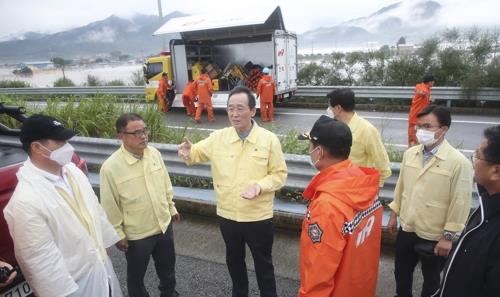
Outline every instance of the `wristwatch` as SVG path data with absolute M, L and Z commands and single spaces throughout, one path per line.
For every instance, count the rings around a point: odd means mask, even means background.
M 443 238 L 448 241 L 453 241 L 456 235 L 455 233 L 447 231 L 444 231 Z

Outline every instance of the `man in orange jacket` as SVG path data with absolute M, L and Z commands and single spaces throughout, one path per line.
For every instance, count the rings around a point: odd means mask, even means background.
M 307 211 L 303 221 L 300 243 L 300 282 L 299 297 L 347 297 L 356 296 L 371 297 L 375 296 L 379 261 L 381 237 L 382 207 L 378 199 L 380 173 L 375 169 L 355 166 L 348 158 L 352 142 L 351 131 L 346 124 L 323 115 L 315 123 L 309 134 L 303 134 L 298 138 L 310 140 L 310 156 L 312 164 L 320 171 L 311 181 L 303 193 L 304 198 L 309 201 Z
M 182 97 L 183 105 L 185 106 L 187 115 L 190 116 L 194 116 L 195 114 L 196 109 L 194 104 L 195 92 L 195 84 L 193 80 L 190 80 L 186 85 L 184 88 Z
M 206 108 L 209 122 L 215 121 L 212 105 L 212 99 L 211 99 L 213 88 L 211 80 L 207 73 L 205 69 L 202 69 L 201 72 L 202 73 L 196 81 L 195 79 L 195 93 L 198 97 L 198 105 L 196 110 L 195 121 L 200 124 L 203 108 Z
M 435 81 L 433 76 L 427 73 L 423 78 L 421 83 L 417 84 L 415 88 L 414 93 L 411 104 L 408 121 L 409 125 L 408 128 L 408 146 L 411 147 L 419 144 L 416 135 L 417 114 L 418 114 L 425 108 L 430 105 L 431 99 L 430 100 L 431 89 L 433 86 Z
M 156 92 L 156 95 L 160 109 L 164 112 L 168 112 L 169 108 L 167 101 L 166 94 L 167 96 L 167 91 L 171 89 L 171 87 L 168 78 L 168 74 L 164 72 L 163 74 L 162 72 L 162 77 L 159 82 L 159 85 Z
M 266 122 L 268 121 L 272 122 L 274 118 L 274 111 L 273 100 L 275 92 L 275 83 L 270 73 L 270 69 L 266 67 L 263 70 L 264 75 L 259 81 L 257 87 L 257 94 L 260 100 L 260 109 L 262 122 Z

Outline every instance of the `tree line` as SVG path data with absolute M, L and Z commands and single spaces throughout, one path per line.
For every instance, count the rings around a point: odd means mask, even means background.
M 398 42 L 398 48 L 391 48 L 386 45 L 377 50 L 368 52 L 357 51 L 347 53 L 337 52 L 321 55 L 302 55 L 299 61 L 309 60 L 313 62 L 301 64 L 298 76 L 298 84 L 318 86 L 327 85 L 354 85 L 377 86 L 412 86 L 419 82 L 425 73 L 431 73 L 435 76 L 437 86 L 457 86 L 465 89 L 472 90 L 482 87 L 500 87 L 500 32 L 485 31 L 474 28 L 466 32 L 455 29 L 449 29 L 437 36 L 427 39 L 419 46 L 410 51 L 403 51 L 399 46 L 404 43 Z

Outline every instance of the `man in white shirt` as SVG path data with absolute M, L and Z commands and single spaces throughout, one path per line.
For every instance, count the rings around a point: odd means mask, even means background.
M 37 297 L 82 296 L 122 297 L 121 291 L 106 250 L 120 240 L 102 209 L 85 174 L 70 162 L 75 150 L 67 141 L 76 134 L 71 130 L 66 128 L 54 118 L 43 115 L 34 115 L 26 119 L 21 130 L 20 140 L 29 157 L 17 173 L 18 184 L 4 212 L 14 244 L 16 258 L 28 282 Z

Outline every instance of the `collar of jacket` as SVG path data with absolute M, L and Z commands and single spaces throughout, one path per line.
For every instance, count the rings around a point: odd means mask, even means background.
M 64 178 L 61 176 L 67 173 L 67 169 L 66 166 L 62 166 L 61 171 L 62 175 L 57 175 L 54 174 L 42 169 L 35 166 L 29 157 L 27 157 L 29 158 L 25 161 L 24 166 L 29 166 L 26 168 L 29 168 L 40 175 L 49 180 L 52 182 L 55 182 L 59 180 Z
M 354 132 L 357 128 L 359 124 L 361 119 L 357 114 L 355 111 L 354 113 L 348 124 L 350 130 Z
M 23 180 L 28 183 L 36 186 L 37 187 L 41 185 L 49 187 L 54 187 L 54 184 L 52 180 L 47 179 L 47 175 L 39 168 L 34 165 L 28 158 L 24 163 L 22 167 L 20 168 L 16 174 L 19 180 Z M 76 166 L 71 162 L 63 166 L 62 170 L 63 173 L 67 172 L 71 172 L 71 168 L 76 168 Z
M 431 87 L 430 87 L 429 83 L 422 83 L 424 82 L 421 83 L 416 85 L 421 89 L 424 89 L 428 91 L 429 91 Z
M 125 148 L 123 144 L 122 144 L 120 148 L 121 152 L 125 159 L 128 164 L 131 165 L 135 163 L 140 161 L 141 160 L 137 158 Z M 149 152 L 148 148 L 144 149 L 143 158 L 146 158 Z
M 249 134 L 245 140 L 249 141 L 251 143 L 256 143 L 257 141 L 257 131 L 259 128 L 258 124 L 253 119 L 251 120 L 253 124 L 251 130 Z M 231 131 L 230 140 L 229 138 L 230 143 L 233 143 L 241 140 L 235 128 L 234 127 L 230 127 L 233 128 L 229 131 Z
M 500 213 L 500 193 L 498 193 L 491 195 L 487 192 L 485 188 L 478 184 L 478 191 L 481 199 L 484 212 L 485 219 L 488 219 L 497 215 Z
M 352 166 L 352 162 L 348 159 L 330 166 L 322 170 L 315 175 L 312 179 L 309 184 L 306 188 L 303 193 L 303 197 L 308 200 L 314 199 L 314 194 L 318 186 L 322 184 L 323 182 L 331 177 L 331 175 L 336 173 L 344 169 L 348 168 Z
M 442 160 L 446 160 L 448 156 L 448 154 L 453 147 L 450 145 L 446 139 L 444 139 L 435 155 L 434 156 Z M 424 148 L 422 144 L 419 145 L 414 147 L 416 148 L 414 153 L 417 155 L 419 155 L 423 156 L 423 150 Z

